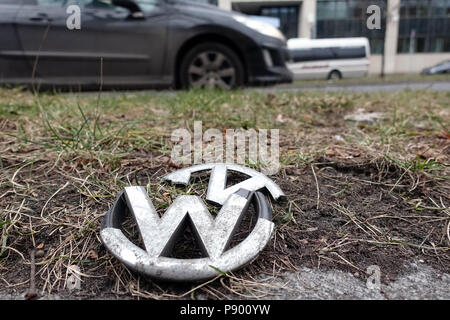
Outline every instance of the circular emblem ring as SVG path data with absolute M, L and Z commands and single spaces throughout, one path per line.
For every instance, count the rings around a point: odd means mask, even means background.
M 265 195 L 259 191 L 240 188 L 229 195 L 225 201 L 216 217 L 212 216 L 201 199 L 196 196 L 186 195 L 178 196 L 160 219 L 144 187 L 128 187 L 120 192 L 113 206 L 107 213 L 103 220 L 100 233 L 101 239 L 107 249 L 119 260 L 129 268 L 144 275 L 154 278 L 173 281 L 198 281 L 210 279 L 222 273 L 238 269 L 253 261 L 269 242 L 274 228 L 271 208 Z M 179 226 L 189 220 L 205 257 L 192 259 L 181 259 L 169 257 L 174 245 L 184 229 Z M 248 211 L 250 204 L 254 206 L 257 218 L 254 228 L 244 240 L 233 247 L 229 248 L 232 236 L 236 232 L 241 220 Z M 126 215 L 127 208 L 136 221 L 145 249 L 138 246 L 129 240 L 120 229 Z M 262 178 L 262 174 L 251 169 L 242 167 L 248 176 L 250 170 L 254 171 L 258 179 Z M 226 175 L 226 164 L 217 164 L 219 172 L 225 166 Z M 209 188 L 215 183 L 212 171 Z M 231 187 L 227 189 L 223 183 L 223 192 L 229 192 Z M 192 172 L 206 170 L 200 167 Z M 233 165 L 232 171 L 237 171 L 238 167 Z M 252 189 L 263 189 L 260 185 Z M 280 189 L 277 196 L 283 195 Z M 166 176 L 166 180 L 170 180 L 170 175 Z M 273 184 L 271 180 L 264 176 L 269 181 Z

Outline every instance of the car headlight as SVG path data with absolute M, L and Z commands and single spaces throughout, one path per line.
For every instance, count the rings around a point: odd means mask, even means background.
M 259 21 L 244 16 L 238 15 L 236 15 L 232 17 L 240 23 L 241 23 L 250 28 L 262 34 L 270 37 L 277 38 L 283 41 L 286 41 L 286 39 L 279 29 L 267 23 Z

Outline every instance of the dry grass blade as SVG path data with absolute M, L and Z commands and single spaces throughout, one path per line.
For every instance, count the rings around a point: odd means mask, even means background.
M 199 91 L 154 94 L 145 92 L 103 93 L 103 76 L 100 76 L 100 92 L 93 94 L 31 93 L 16 89 L 0 89 L 0 277 L 3 290 L 25 291 L 31 282 L 27 266 L 35 266 L 35 286 L 47 293 L 70 297 L 66 284 L 68 266 L 79 266 L 82 286 L 77 294 L 82 298 L 105 297 L 120 297 L 140 299 L 191 299 L 268 298 L 279 294 L 296 293 L 289 284 L 279 285 L 279 280 L 287 271 L 297 272 L 303 268 L 329 268 L 352 272 L 365 270 L 367 265 L 378 264 L 392 280 L 403 272 L 403 264 L 412 259 L 420 258 L 440 271 L 447 271 L 450 262 L 449 163 L 450 142 L 441 132 L 448 127 L 448 94 L 436 92 L 405 92 L 378 94 L 308 93 L 277 93 L 269 96 L 252 91 L 234 92 Z M 98 233 L 102 218 L 112 204 L 118 192 L 128 185 L 144 185 L 160 214 L 181 194 L 194 194 L 204 198 L 210 175 L 200 176 L 185 189 L 160 182 L 161 176 L 177 169 L 171 164 L 172 130 L 180 128 L 190 128 L 193 120 L 202 120 L 204 128 L 216 128 L 222 131 L 231 128 L 280 128 L 280 171 L 271 177 L 287 195 L 287 202 L 272 202 L 276 231 L 272 241 L 255 261 L 241 270 L 201 284 L 187 285 L 148 281 L 127 269 L 107 252 L 100 241 Z M 369 125 L 344 121 L 345 116 L 361 107 L 386 114 L 385 120 Z M 27 252 L 31 243 L 44 245 L 41 254 L 31 263 Z M 126 234 L 139 243 L 135 226 L 131 222 Z M 100 75 L 107 66 L 100 62 Z M 276 120 L 282 114 L 283 124 Z

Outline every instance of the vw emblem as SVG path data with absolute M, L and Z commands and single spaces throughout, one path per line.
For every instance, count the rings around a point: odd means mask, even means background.
M 103 219 L 100 235 L 105 247 L 119 260 L 132 270 L 153 278 L 175 281 L 198 281 L 212 278 L 223 272 L 233 271 L 253 261 L 270 240 L 274 227 L 271 208 L 266 197 L 261 191 L 266 190 L 276 200 L 284 195 L 280 188 L 270 179 L 256 170 L 237 165 L 220 163 L 191 166 L 166 175 L 163 179 L 175 184 L 188 185 L 192 173 L 211 170 L 206 200 L 221 207 L 216 217 L 213 217 L 200 197 L 192 195 L 182 195 L 177 198 L 160 218 L 145 188 L 136 186 L 127 187 L 120 192 L 114 204 Z M 183 234 L 185 219 L 189 219 L 203 254 L 203 258 L 180 259 L 169 257 L 177 239 Z M 243 241 L 230 249 L 230 245 L 233 235 L 237 230 L 243 217 L 248 213 L 250 204 L 254 207 L 258 219 L 253 229 Z M 135 220 L 145 248 L 144 250 L 129 240 L 122 231 L 121 226 L 126 214 L 127 208 Z M 227 170 L 238 172 L 247 175 L 248 179 L 226 188 Z

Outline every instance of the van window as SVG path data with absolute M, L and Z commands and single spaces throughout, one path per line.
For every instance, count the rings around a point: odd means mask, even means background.
M 311 61 L 313 57 L 313 53 L 312 49 L 292 49 L 294 50 L 290 50 L 291 56 L 294 62 L 303 61 Z
M 290 51 L 293 62 L 310 61 L 330 60 L 341 59 L 351 59 L 366 58 L 366 49 L 363 45 L 359 47 L 333 47 L 325 48 L 291 49 Z
M 334 50 L 336 48 L 313 48 L 311 49 L 295 49 L 291 50 L 291 56 L 294 61 L 294 62 L 305 61 L 313 61 L 326 60 L 335 59 L 335 55 Z
M 359 47 L 345 47 L 335 48 L 336 59 L 348 59 L 365 58 L 366 56 L 366 48 L 363 46 Z
M 328 60 L 335 59 L 335 55 L 334 51 L 338 48 L 314 48 L 313 51 L 313 60 Z

